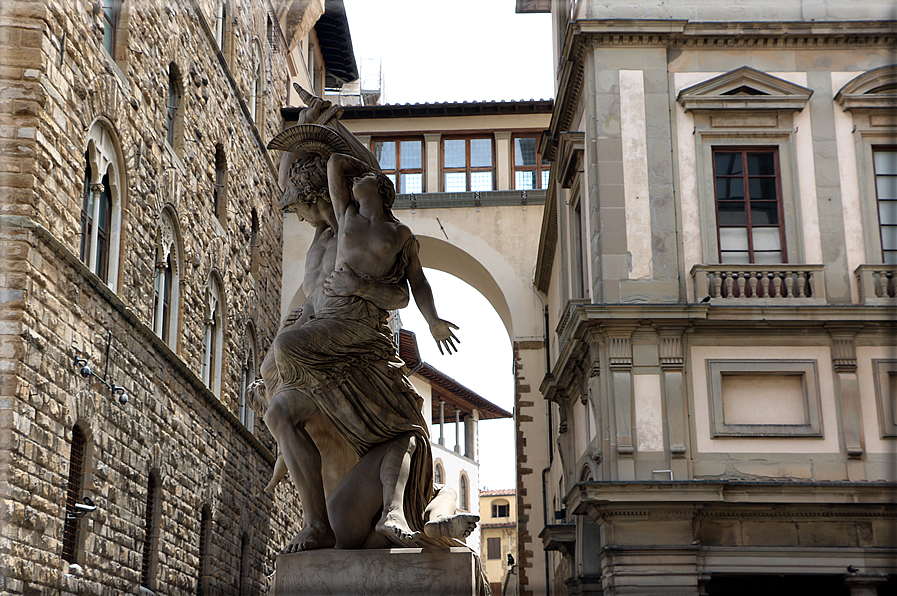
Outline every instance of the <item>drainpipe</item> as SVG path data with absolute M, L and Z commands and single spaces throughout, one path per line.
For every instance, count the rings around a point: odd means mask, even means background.
M 548 451 L 549 459 L 548 466 L 542 470 L 542 487 L 543 517 L 546 526 L 548 524 L 549 519 L 547 507 L 547 494 L 546 477 L 552 466 L 553 462 L 553 423 L 551 406 L 549 402 L 547 409 L 548 439 Z M 544 308 L 544 336 L 546 359 L 546 376 L 551 376 L 551 368 L 549 340 L 549 315 L 547 304 Z M 548 551 L 544 551 L 544 560 L 546 584 L 546 596 L 551 594 L 549 563 L 549 555 Z

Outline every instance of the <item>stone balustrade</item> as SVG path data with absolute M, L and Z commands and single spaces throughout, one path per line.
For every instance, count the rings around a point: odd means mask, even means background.
M 859 266 L 855 271 L 858 283 L 860 300 L 863 304 L 897 304 L 897 265 L 892 264 L 869 265 L 865 264 Z
M 787 264 L 775 265 L 695 265 L 691 272 L 694 282 L 694 302 L 703 302 L 709 297 L 712 303 L 725 303 L 752 304 L 756 303 L 783 304 L 798 302 L 802 304 L 825 304 L 823 265 L 791 265 Z

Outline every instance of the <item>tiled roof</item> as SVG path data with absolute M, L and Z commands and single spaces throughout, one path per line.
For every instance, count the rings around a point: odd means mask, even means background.
M 497 489 L 495 490 L 479 490 L 479 496 L 482 497 L 499 496 L 516 495 L 516 489 Z
M 552 114 L 554 99 L 530 99 L 528 100 L 517 100 L 454 102 L 374 105 L 368 106 L 343 106 L 342 120 L 438 116 L 464 116 L 518 114 Z M 287 122 L 297 121 L 299 112 L 304 108 L 298 107 L 283 107 L 280 112 Z

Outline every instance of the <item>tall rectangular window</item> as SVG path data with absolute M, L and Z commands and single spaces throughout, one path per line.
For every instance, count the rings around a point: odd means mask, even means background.
M 157 545 L 157 522 L 158 498 L 157 491 L 159 483 L 155 473 L 151 471 L 148 478 L 144 517 L 144 538 L 142 548 L 141 579 L 141 586 L 152 589 L 155 555 L 154 551 Z
M 777 148 L 752 148 L 740 149 L 725 147 L 713 149 L 713 161 L 720 264 L 733 263 L 780 264 L 786 262 L 785 239 L 782 218 L 781 184 Z
M 538 136 L 517 136 L 513 137 L 514 157 L 514 189 L 521 190 L 544 189 L 548 187 L 548 182 L 550 163 L 544 160 L 538 152 Z
M 69 476 L 67 485 L 65 515 L 63 534 L 62 558 L 69 563 L 77 563 L 76 557 L 79 534 L 79 518 L 76 514 L 75 504 L 80 501 L 83 482 L 85 435 L 79 426 L 75 426 L 72 431 L 72 440 L 69 464 Z
M 493 145 L 491 138 L 468 138 L 464 139 L 443 139 L 443 188 L 444 192 L 489 191 L 494 189 Z
M 412 140 L 378 140 L 373 142 L 374 155 L 377 159 L 382 171 L 392 180 L 398 194 L 423 193 L 423 142 L 417 138 Z
M 897 148 L 873 148 L 873 161 L 882 251 L 882 263 L 897 264 Z
M 102 9 L 104 30 L 103 35 L 103 45 L 113 59 L 116 58 L 115 53 L 116 37 L 121 1 L 122 0 L 102 0 Z
M 487 540 L 487 559 L 493 560 L 501 558 L 501 537 L 488 537 Z

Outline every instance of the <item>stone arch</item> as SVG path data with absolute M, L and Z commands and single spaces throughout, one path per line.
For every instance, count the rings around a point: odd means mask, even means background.
M 221 396 L 224 355 L 226 327 L 228 321 L 227 304 L 224 282 L 217 269 L 212 269 L 206 281 L 203 314 L 204 327 L 202 359 L 201 364 L 201 378 L 204 384 L 217 396 Z
M 852 103 L 851 100 L 858 100 L 865 96 L 872 96 L 867 99 L 873 99 L 877 96 L 883 99 L 887 97 L 892 98 L 897 95 L 897 64 L 891 64 L 864 72 L 850 81 L 835 94 L 835 101 L 843 105 Z
M 154 311 L 151 316 L 153 330 L 160 336 L 173 351 L 177 352 L 180 341 L 181 281 L 184 275 L 184 254 L 183 243 L 175 209 L 173 205 L 167 203 L 162 209 L 158 217 L 158 230 L 156 236 L 156 252 L 154 286 L 154 302 L 157 290 L 169 290 L 168 319 L 163 332 L 162 322 L 164 318 L 154 303 Z M 164 282 L 171 285 L 167 288 L 160 288 L 160 271 L 164 270 L 166 262 L 170 264 L 171 270 L 170 279 Z

